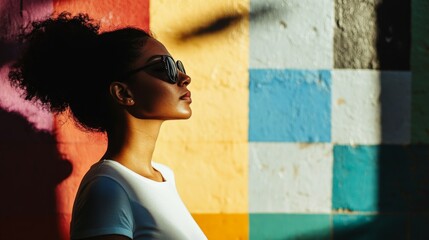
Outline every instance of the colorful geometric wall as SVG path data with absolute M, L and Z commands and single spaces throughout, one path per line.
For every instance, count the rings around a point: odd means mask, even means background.
M 429 51 L 428 2 L 423 0 L 269 0 L 173 1 L 151 0 L 92 1 L 42 0 L 0 0 L 0 188 L 3 192 L 0 202 L 0 239 L 68 239 L 71 208 L 79 181 L 88 168 L 102 155 L 105 148 L 105 137 L 100 134 L 88 134 L 78 131 L 65 115 L 54 116 L 25 102 L 6 82 L 8 65 L 17 56 L 18 48 L 14 36 L 20 24 L 32 19 L 38 19 L 54 11 L 83 11 L 100 20 L 105 30 L 119 26 L 132 25 L 151 30 L 176 59 L 181 59 L 192 78 L 193 116 L 190 120 L 166 122 L 162 128 L 154 159 L 173 167 L 179 192 L 195 218 L 210 239 L 426 239 L 429 235 L 425 227 L 429 220 L 429 177 Z

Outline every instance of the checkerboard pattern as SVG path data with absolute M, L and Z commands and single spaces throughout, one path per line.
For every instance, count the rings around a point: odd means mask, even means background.
M 427 117 L 429 109 L 427 91 L 429 54 L 421 48 L 428 43 L 427 16 L 422 12 L 429 9 L 429 3 L 422 1 L 411 1 L 293 0 L 289 1 L 270 1 L 268 18 L 250 20 L 249 149 L 249 191 L 250 239 L 425 239 L 429 237 L 429 232 L 423 227 L 428 221 L 429 179 L 427 175 L 429 167 L 428 124 Z M 251 0 L 251 10 L 256 11 L 267 6 L 265 0 Z

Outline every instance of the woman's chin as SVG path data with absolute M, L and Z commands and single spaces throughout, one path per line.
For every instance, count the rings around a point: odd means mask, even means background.
M 191 108 L 185 108 L 187 109 L 182 109 L 182 111 L 180 111 L 179 118 L 180 119 L 188 119 L 192 116 L 192 112 Z
M 189 119 L 192 115 L 192 111 L 190 111 L 187 113 L 182 115 L 179 119 L 183 119 L 184 120 Z
M 160 117 L 160 119 L 167 120 L 184 120 L 189 119 L 192 115 L 192 111 L 187 111 L 185 112 L 181 112 L 172 116 L 164 117 Z

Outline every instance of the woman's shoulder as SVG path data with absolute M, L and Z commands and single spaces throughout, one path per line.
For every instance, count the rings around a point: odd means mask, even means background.
M 121 170 L 120 168 L 120 164 L 115 161 L 111 160 L 107 160 L 103 159 L 93 164 L 90 168 L 85 175 L 85 178 L 92 178 L 100 176 L 114 176 Z
M 92 165 L 90 168 L 85 174 L 81 182 L 81 187 L 89 184 L 93 184 L 98 181 L 115 183 L 125 188 L 125 184 L 127 176 L 127 172 L 122 168 L 120 164 L 115 161 L 111 160 L 100 160 Z

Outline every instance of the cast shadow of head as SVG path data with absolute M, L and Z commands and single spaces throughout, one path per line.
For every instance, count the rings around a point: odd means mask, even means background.
M 1 191 L 0 204 L 0 239 L 59 239 L 59 233 L 56 192 L 56 186 L 71 174 L 72 166 L 70 162 L 61 158 L 57 150 L 55 138 L 50 133 L 38 131 L 20 114 L 8 112 L 0 108 L 0 187 Z

